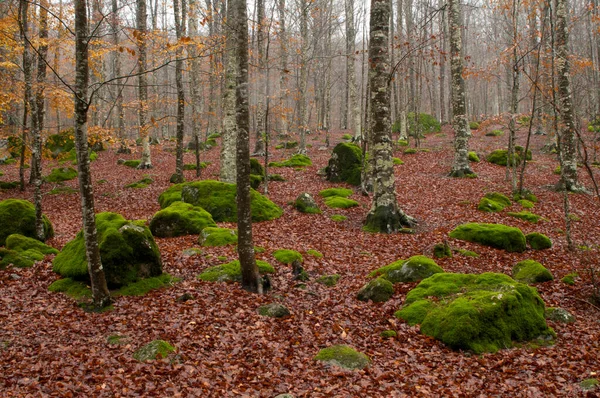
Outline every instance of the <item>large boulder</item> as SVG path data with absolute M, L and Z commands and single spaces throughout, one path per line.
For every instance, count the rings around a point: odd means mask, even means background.
M 362 150 L 357 144 L 343 142 L 345 143 L 339 143 L 334 149 L 331 157 L 326 168 L 326 177 L 328 181 L 337 182 L 346 182 L 353 185 L 360 185 L 361 181 L 362 157 Z
M 96 214 L 96 222 L 101 260 L 109 287 L 120 287 L 144 278 L 162 275 L 162 263 L 159 250 L 149 229 L 141 221 L 129 221 L 119 214 L 107 212 Z M 53 270 L 62 276 L 78 280 L 89 280 L 83 231 L 80 231 L 74 239 L 66 244 L 62 251 L 56 256 L 53 262 Z
M 380 276 L 392 283 L 396 283 L 417 282 L 429 277 L 437 273 L 442 273 L 445 271 L 440 267 L 431 259 L 425 256 L 418 255 L 410 257 L 408 260 L 399 260 L 388 265 L 380 268 L 370 273 L 369 276 L 372 277 Z
M 150 229 L 153 235 L 159 237 L 171 237 L 185 235 L 192 235 L 199 234 L 205 227 L 217 227 L 210 213 L 203 209 L 184 202 L 175 202 L 168 207 L 156 213 L 153 217 L 150 223 Z
M 169 188 L 160 195 L 159 200 L 161 208 L 165 208 L 177 201 L 182 201 L 204 209 L 211 214 L 215 222 L 237 222 L 236 185 L 212 180 L 204 180 L 185 183 L 174 185 Z M 251 199 L 252 221 L 257 222 L 276 219 L 282 215 L 283 211 L 275 204 L 251 188 Z
M 512 252 L 523 252 L 526 248 L 526 243 L 525 236 L 519 228 L 511 227 L 500 224 L 472 223 L 468 223 L 459 226 L 449 233 L 449 236 L 456 239 L 477 243 Z
M 532 232 L 525 236 L 526 241 L 532 249 L 537 250 L 543 250 L 548 249 L 552 247 L 552 242 L 549 237 L 541 233 L 536 232 Z
M 552 273 L 540 263 L 534 260 L 525 260 L 520 262 L 519 262 L 513 267 L 512 271 L 512 275 L 514 279 L 520 282 L 525 283 L 539 283 L 554 280 Z
M 476 353 L 495 352 L 502 348 L 511 347 L 514 342 L 526 342 L 537 338 L 550 339 L 554 337 L 554 332 L 547 326 L 545 318 L 545 304 L 535 289 L 525 284 L 519 283 L 504 274 L 486 273 L 480 275 L 468 274 L 440 273 L 424 280 L 415 288 L 408 293 L 404 305 L 395 315 L 412 325 L 419 324 L 422 333 L 440 340 L 453 349 L 471 350 Z
M 35 208 L 33 204 L 25 200 L 13 199 L 8 199 L 0 202 L 0 246 L 5 245 L 7 237 L 12 234 L 19 234 L 27 237 L 36 238 L 35 227 Z M 44 229 L 44 241 L 54 236 L 52 224 L 44 214 L 43 218 Z

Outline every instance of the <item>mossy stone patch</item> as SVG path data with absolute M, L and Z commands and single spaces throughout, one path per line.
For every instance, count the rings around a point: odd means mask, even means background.
M 322 253 L 318 251 L 313 249 L 310 249 L 306 251 L 307 254 L 313 257 L 318 258 L 322 258 L 323 256 L 323 254 Z
M 543 250 L 548 249 L 552 247 L 552 242 L 549 237 L 543 234 L 537 232 L 533 232 L 528 234 L 525 236 L 527 244 L 534 250 Z
M 513 267 L 512 271 L 512 275 L 514 279 L 520 282 L 527 283 L 539 283 L 554 280 L 553 276 L 550 271 L 546 268 L 540 263 L 534 260 L 525 260 L 520 262 L 519 262 Z
M 301 154 L 294 154 L 290 159 L 282 161 L 276 162 L 270 162 L 269 165 L 271 167 L 303 167 L 312 166 L 312 161 L 308 156 Z
M 4 182 L 0 181 L 0 189 L 6 190 L 13 189 L 19 186 L 19 182 Z
M 12 234 L 18 234 L 32 238 L 36 238 L 35 225 L 35 208 L 33 204 L 25 200 L 13 199 L 7 199 L 0 202 L 0 246 L 5 245 L 7 237 Z M 54 236 L 54 231 L 51 223 L 45 215 L 43 216 L 44 232 L 44 241 Z
M 433 256 L 436 258 L 450 258 L 453 256 L 451 247 L 446 243 L 439 243 L 434 245 L 433 250 Z
M 357 201 L 337 196 L 330 196 L 332 197 L 327 197 L 323 200 L 327 206 L 331 208 L 339 208 L 346 209 L 352 207 L 358 206 L 359 204 Z
M 350 196 L 354 192 L 350 189 L 344 188 L 329 188 L 322 190 L 319 192 L 319 196 L 324 197 L 322 198 L 332 197 L 334 196 L 346 198 Z
M 304 192 L 299 195 L 296 199 L 294 203 L 294 207 L 299 211 L 303 213 L 316 214 L 320 214 L 321 212 L 316 202 L 312 196 L 308 193 Z
M 11 234 L 6 239 L 6 248 L 12 250 L 20 252 L 30 250 L 34 250 L 44 255 L 56 254 L 60 251 L 43 243 L 35 239 L 31 238 L 18 234 Z
M 331 215 L 330 217 L 332 221 L 337 222 L 342 222 L 348 219 L 347 218 L 347 217 L 343 215 Z
M 507 214 L 510 216 L 526 221 L 533 223 L 537 223 L 542 217 L 533 213 L 526 211 L 523 211 L 519 212 L 508 212 Z
M 83 298 L 87 298 L 92 297 L 92 293 L 91 288 L 87 286 L 87 284 L 80 281 L 74 280 L 70 278 L 62 278 L 52 283 L 48 288 L 49 291 L 54 292 L 59 292 L 64 293 L 70 297 L 79 300 Z
M 181 280 L 165 273 L 159 276 L 147 278 L 131 283 L 112 292 L 113 296 L 141 296 L 151 291 L 165 287 L 171 286 Z M 52 283 L 48 288 L 49 291 L 57 292 L 61 292 L 77 300 L 93 296 L 90 288 L 87 283 L 69 278 L 63 278 Z
M 512 252 L 523 252 L 526 248 L 526 243 L 525 236 L 519 228 L 511 227 L 501 224 L 473 223 L 467 223 L 459 226 L 449 233 L 451 238 L 477 243 Z
M 600 382 L 598 379 L 594 378 L 590 378 L 584 380 L 580 382 L 580 387 L 585 391 L 590 391 L 595 390 L 600 388 Z
M 574 286 L 575 284 L 575 278 L 579 276 L 577 272 L 573 272 L 564 276 L 561 280 L 564 283 L 570 286 Z
M 316 279 L 316 282 L 322 284 L 326 286 L 331 287 L 335 286 L 338 282 L 340 278 L 340 274 L 333 274 L 331 275 L 324 275 Z
M 545 318 L 549 320 L 560 323 L 574 323 L 576 320 L 572 314 L 566 310 L 562 308 L 551 307 L 546 309 Z
M 118 213 L 105 212 L 96 215 L 96 223 L 101 260 L 109 287 L 114 288 L 129 284 L 145 278 L 162 275 L 162 263 L 159 249 L 149 229 L 141 222 L 128 221 Z M 53 260 L 53 270 L 62 276 L 85 281 L 89 280 L 83 232 L 81 230 L 74 239 L 66 244 L 63 249 Z
M 476 353 L 493 352 L 513 346 L 513 342 L 526 342 L 538 338 L 551 339 L 554 335 L 553 330 L 547 326 L 544 315 L 545 309 L 544 303 L 536 290 L 525 284 L 519 283 L 504 274 L 486 273 L 480 275 L 468 274 L 439 273 L 422 281 L 418 286 L 409 292 L 402 308 L 394 315 L 405 320 L 411 325 L 420 324 L 421 333 L 438 339 L 453 349 L 471 350 Z
M 133 183 L 129 184 L 125 186 L 126 188 L 141 189 L 145 188 L 152 183 L 153 183 L 153 179 L 152 178 L 148 176 L 144 176 L 143 178 Z
M 353 348 L 346 345 L 335 345 L 320 350 L 314 359 L 320 361 L 346 369 L 354 370 L 357 369 L 363 369 L 370 365 L 370 359 L 367 355 L 357 351 Z
M 356 144 L 343 142 L 338 144 L 334 149 L 331 157 L 325 170 L 327 180 L 333 182 L 346 182 L 352 185 L 358 186 L 361 182 L 362 156 L 362 149 Z
M 500 193 L 496 192 L 490 192 L 485 195 L 480 201 L 478 206 L 478 210 L 486 212 L 498 212 L 511 205 L 511 200 L 506 196 Z
M 291 315 L 289 309 L 285 306 L 281 304 L 277 303 L 273 303 L 265 305 L 258 308 L 257 312 L 262 316 L 277 318 L 280 318 Z
M 508 151 L 504 149 L 499 149 L 492 152 L 487 156 L 487 161 L 494 164 L 505 166 L 510 163 L 510 167 L 514 164 L 519 165 L 524 157 L 524 148 L 519 146 L 515 146 L 515 150 L 514 154 L 509 163 L 508 156 Z M 530 150 L 527 150 L 526 160 L 532 160 L 532 155 Z
M 172 237 L 177 236 L 199 234 L 205 227 L 217 227 L 210 213 L 203 209 L 184 202 L 175 202 L 168 207 L 157 212 L 153 217 L 150 223 L 150 229 L 155 236 L 162 237 Z
M 517 201 L 522 207 L 526 209 L 530 209 L 534 207 L 534 203 L 533 202 L 526 199 L 521 199 Z
M 298 251 L 287 249 L 278 249 L 272 253 L 276 260 L 284 264 L 290 264 L 298 259 L 301 263 L 303 261 L 303 257 Z
M 122 163 L 125 166 L 132 168 L 136 168 L 140 165 L 141 161 L 142 160 L 127 160 Z
M 480 159 L 477 153 L 473 151 L 469 151 L 468 154 L 468 160 L 471 162 L 480 162 Z
M 232 244 L 237 244 L 237 231 L 233 229 L 224 228 L 216 227 L 207 227 L 202 230 L 199 239 L 199 243 L 203 246 L 213 247 L 218 246 L 224 246 Z
M 361 288 L 357 294 L 357 299 L 361 301 L 385 302 L 390 299 L 394 292 L 393 284 L 389 281 L 383 277 L 379 277 L 370 281 Z
M 14 267 L 23 268 L 31 267 L 37 261 L 43 260 L 44 256 L 43 254 L 35 250 L 17 251 L 4 248 L 0 248 L 0 269 L 4 268 L 12 264 Z
M 234 260 L 234 261 L 224 264 L 207 268 L 207 269 L 198 276 L 198 279 L 210 282 L 240 282 L 242 278 L 240 264 L 239 260 Z M 262 274 L 274 273 L 275 269 L 268 263 L 260 260 L 256 260 L 259 272 Z
M 388 265 L 380 268 L 370 273 L 368 277 L 374 277 L 379 276 L 393 283 L 416 282 L 429 277 L 437 273 L 442 273 L 445 271 L 440 267 L 431 259 L 425 256 L 417 255 L 418 256 L 413 256 L 406 260 L 399 260 Z
M 380 333 L 380 336 L 385 339 L 394 338 L 392 337 L 397 337 L 398 333 L 394 330 L 385 330 Z
M 133 357 L 137 360 L 141 362 L 152 360 L 168 358 L 171 354 L 175 352 L 175 347 L 166 341 L 162 340 L 155 340 L 139 348 L 134 352 Z

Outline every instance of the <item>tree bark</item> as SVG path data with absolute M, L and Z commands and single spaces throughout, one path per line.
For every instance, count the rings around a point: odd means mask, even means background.
M 280 51 L 280 67 L 279 90 L 279 107 L 280 117 L 279 130 L 282 135 L 288 133 L 289 127 L 286 100 L 288 94 L 287 90 L 288 74 L 288 56 L 287 51 L 288 47 L 286 26 L 285 21 L 285 0 L 278 0 L 279 37 Z
M 184 165 L 183 154 L 183 146 L 185 122 L 185 96 L 183 84 L 183 46 L 181 42 L 182 38 L 185 34 L 186 19 L 186 11 L 185 0 L 181 0 L 181 11 L 179 0 L 173 0 L 175 26 L 177 43 L 176 44 L 176 56 L 175 75 L 177 95 L 176 136 L 176 164 L 175 173 L 171 176 L 170 183 L 182 183 L 184 180 L 183 169 Z
M 358 95 L 355 66 L 355 46 L 356 32 L 354 24 L 354 0 L 346 0 L 345 6 L 346 24 L 346 53 L 347 57 L 346 62 L 348 92 L 349 90 L 348 101 L 348 107 L 351 114 L 350 127 L 355 141 L 360 141 L 362 138 L 360 105 L 358 99 Z
M 138 49 L 138 96 L 139 106 L 138 110 L 139 128 L 139 133 L 142 143 L 142 156 L 140 164 L 137 168 L 144 169 L 152 168 L 149 135 L 150 127 L 147 120 L 148 104 L 148 98 L 147 77 L 146 73 L 147 69 L 147 9 L 146 0 L 136 0 L 137 4 L 136 17 L 137 29 L 134 34 L 137 41 Z
M 220 181 L 231 183 L 236 183 L 236 142 L 237 138 L 236 119 L 236 100 L 237 68 L 238 64 L 236 49 L 236 26 L 233 24 L 235 20 L 235 5 L 232 0 L 228 0 L 227 11 L 227 22 L 225 25 L 225 38 L 226 64 L 225 87 L 223 99 L 224 110 L 222 143 L 220 157 Z
M 257 13 L 256 38 L 258 65 L 257 78 L 257 85 L 256 89 L 258 93 L 257 104 L 256 119 L 257 125 L 255 138 L 256 140 L 253 155 L 258 156 L 265 156 L 265 145 L 263 137 L 264 133 L 263 129 L 265 125 L 265 87 L 267 83 L 264 78 L 265 64 L 265 35 L 264 31 L 265 9 L 265 5 L 264 0 L 256 0 Z
M 200 122 L 202 102 L 199 88 L 200 82 L 200 64 L 197 58 L 198 53 L 196 41 L 198 37 L 198 5 L 197 0 L 192 0 L 189 2 L 190 10 L 190 15 L 188 20 L 189 30 L 192 41 L 188 48 L 188 54 L 190 58 L 191 71 L 190 72 L 191 84 L 190 91 L 192 106 L 191 124 L 192 128 L 192 137 L 195 144 L 196 166 L 196 178 L 201 176 L 199 139 L 200 131 Z
M 112 5 L 111 26 L 114 49 L 113 54 L 113 76 L 117 77 L 121 76 L 121 64 L 119 30 L 119 16 L 118 0 L 112 0 Z M 116 112 L 115 116 L 116 120 L 113 124 L 116 128 L 117 137 L 121 140 L 121 145 L 124 146 L 125 132 L 123 96 L 123 85 L 120 80 L 117 80 L 114 85 L 114 92 L 113 97 L 116 103 Z
M 307 95 L 307 87 L 308 73 L 307 69 L 308 55 L 308 5 L 307 0 L 300 0 L 300 28 L 301 42 L 300 67 L 299 96 L 299 130 L 300 140 L 298 148 L 298 153 L 302 154 L 306 154 L 306 135 L 308 128 Z

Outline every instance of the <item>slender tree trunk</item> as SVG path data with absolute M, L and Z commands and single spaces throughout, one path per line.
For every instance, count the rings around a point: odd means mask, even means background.
M 83 227 L 86 255 L 91 283 L 93 302 L 95 306 L 101 308 L 109 304 L 111 300 L 107 286 L 104 272 L 101 261 L 95 219 L 93 188 L 91 178 L 87 136 L 87 113 L 89 108 L 88 89 L 89 71 L 87 6 L 85 0 L 75 0 L 75 50 L 76 54 L 75 99 L 75 143 L 83 221 Z
M 468 155 L 468 143 L 470 135 L 469 123 L 466 112 L 466 105 L 464 80 L 462 76 L 463 70 L 463 61 L 461 33 L 461 19 L 460 0 L 449 0 L 449 19 L 450 41 L 452 84 L 452 101 L 453 127 L 455 132 L 454 141 L 454 160 L 450 176 L 457 177 L 463 177 L 469 174 L 473 174 L 469 164 Z
M 288 47 L 287 34 L 285 20 L 285 0 L 278 0 L 279 37 L 280 47 L 280 67 L 279 90 L 279 99 L 280 119 L 279 130 L 281 134 L 285 134 L 289 131 L 288 115 L 286 103 L 286 99 L 288 95 L 288 56 L 287 51 Z
M 414 224 L 414 219 L 405 215 L 398 205 L 395 190 L 395 182 L 392 157 L 390 107 L 390 91 L 391 83 L 388 50 L 390 4 L 388 0 L 372 0 L 370 15 L 369 68 L 369 77 L 371 89 L 370 102 L 370 129 L 373 145 L 371 153 L 374 158 L 374 193 L 371 209 L 367 216 L 365 223 L 366 229 L 375 232 L 393 233 L 399 230 L 404 225 L 410 226 Z
M 195 145 L 196 169 L 196 177 L 201 177 L 200 153 L 199 142 L 201 109 L 202 105 L 200 91 L 199 87 L 200 83 L 200 64 L 197 58 L 198 54 L 196 41 L 198 37 L 198 5 L 197 0 L 191 0 L 189 3 L 190 7 L 189 30 L 192 41 L 188 49 L 188 54 L 190 58 L 191 72 L 190 70 L 191 84 L 190 90 L 192 105 L 192 113 L 191 117 L 192 135 Z
M 113 43 L 115 49 L 113 52 L 113 76 L 117 77 L 121 76 L 121 64 L 119 30 L 119 16 L 118 0 L 112 0 L 112 7 L 111 24 Z M 115 116 L 116 120 L 114 123 L 116 126 L 117 137 L 121 140 L 121 144 L 124 148 L 125 130 L 124 110 L 123 101 L 123 85 L 120 80 L 117 80 L 114 85 L 114 91 L 113 98 L 115 98 L 116 104 L 116 111 Z
M 217 67 L 216 56 L 214 53 L 210 58 L 209 84 L 208 103 L 207 126 L 207 132 L 211 132 L 214 130 L 215 120 L 215 103 L 214 99 L 216 88 L 215 90 L 217 75 Z M 206 0 L 206 4 L 207 10 L 206 15 L 209 33 L 209 37 L 212 43 L 216 43 L 215 20 L 215 14 L 212 0 Z
M 360 104 L 358 100 L 358 93 L 356 77 L 355 65 L 355 48 L 356 32 L 354 24 L 354 0 L 346 0 L 345 4 L 346 26 L 346 53 L 347 57 L 346 62 L 348 94 L 348 107 L 351 113 L 350 122 L 350 127 L 355 141 L 360 141 L 362 136 L 361 125 L 361 119 Z
M 33 78 L 33 56 L 31 50 L 29 31 L 29 2 L 26 0 L 20 0 L 19 4 L 20 32 L 21 38 L 23 42 L 23 63 L 24 85 L 23 114 L 23 119 L 19 165 L 20 186 L 20 190 L 24 192 L 25 186 L 25 158 L 28 142 L 29 128 L 30 124 L 29 119 L 31 111 L 31 105 L 34 103 L 32 90 Z
M 228 0 L 227 13 L 227 23 L 225 26 L 226 43 L 225 41 L 226 61 L 226 68 L 224 98 L 223 97 L 224 110 L 222 144 L 220 156 L 220 180 L 224 182 L 236 183 L 236 142 L 237 138 L 236 115 L 236 100 L 237 68 L 238 64 L 236 46 L 236 30 L 238 27 L 234 25 L 232 21 L 235 21 L 235 5 L 232 0 Z
M 177 94 L 177 114 L 176 118 L 177 122 L 176 133 L 176 164 L 175 173 L 171 176 L 170 183 L 182 183 L 184 180 L 183 169 L 184 165 L 183 154 L 183 146 L 185 122 L 185 96 L 183 84 L 183 46 L 181 42 L 182 37 L 185 36 L 186 16 L 186 11 L 185 0 L 181 0 L 181 12 L 180 7 L 179 0 L 173 0 L 175 26 L 177 42 L 176 55 L 175 75 Z
M 441 33 L 441 40 L 442 52 L 439 56 L 440 60 L 439 62 L 440 72 L 440 121 L 443 123 L 448 120 L 447 116 L 446 107 L 446 63 L 447 41 L 447 24 L 446 20 L 447 10 L 445 7 L 441 12 L 440 19 L 440 24 L 439 29 Z M 443 3 L 443 0 L 440 0 L 440 3 Z
M 516 123 L 519 101 L 520 79 L 520 59 L 517 46 L 518 34 L 518 13 L 519 1 L 513 0 L 511 11 L 511 25 L 512 31 L 511 44 L 512 48 L 511 99 L 510 106 L 509 135 L 507 157 L 506 180 L 511 180 L 512 190 L 516 192 L 516 159 L 515 152 L 516 132 L 517 128 Z
M 237 169 L 237 199 L 238 221 L 238 244 L 237 248 L 242 274 L 242 286 L 245 290 L 262 294 L 262 285 L 255 259 L 253 246 L 250 192 L 249 121 L 248 85 L 248 33 L 246 13 L 246 0 L 231 0 L 235 7 L 235 20 L 237 53 L 238 67 L 236 97 L 236 121 L 238 130 L 236 155 Z
M 257 79 L 257 85 L 256 89 L 258 93 L 256 117 L 257 126 L 255 138 L 256 138 L 253 155 L 258 156 L 265 156 L 265 146 L 263 136 L 264 132 L 263 129 L 265 125 L 265 86 L 267 83 L 264 78 L 265 66 L 265 58 L 264 54 L 265 42 L 264 24 L 265 20 L 265 7 L 264 0 L 256 0 L 257 13 L 256 38 L 258 64 Z
M 299 96 L 299 126 L 300 140 L 298 149 L 298 153 L 302 154 L 306 154 L 306 135 L 308 128 L 307 95 L 308 65 L 308 21 L 308 5 L 307 0 L 300 0 L 300 28 L 301 42 L 300 67 Z
M 147 9 L 146 0 L 137 0 L 137 29 L 134 36 L 137 40 L 138 50 L 138 96 L 139 106 L 138 110 L 139 128 L 139 133 L 142 143 L 142 156 L 140 164 L 137 168 L 144 169 L 152 168 L 149 134 L 150 126 L 147 120 L 148 105 L 147 70 Z

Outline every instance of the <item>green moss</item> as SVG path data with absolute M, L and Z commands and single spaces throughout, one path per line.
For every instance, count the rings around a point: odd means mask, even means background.
M 253 248 L 255 253 L 264 253 L 266 251 L 265 248 L 258 246 L 254 246 L 254 248 Z
M 269 165 L 271 167 L 303 167 L 312 166 L 312 161 L 308 156 L 300 154 L 295 154 L 289 159 L 284 161 L 278 162 L 270 162 Z
M 237 231 L 232 229 L 215 227 L 207 227 L 202 230 L 199 239 L 199 243 L 203 246 L 215 247 L 216 246 L 224 246 L 232 244 L 237 244 Z
M 357 299 L 361 301 L 385 302 L 390 299 L 394 292 L 393 283 L 383 277 L 379 277 L 370 281 L 361 288 L 357 294 Z
M 202 250 L 200 248 L 196 248 L 192 247 L 193 248 L 188 248 L 184 250 L 183 250 L 182 254 L 187 257 L 191 257 L 200 255 L 202 254 Z
M 14 158 L 8 158 L 10 159 L 6 159 L 4 162 L 5 165 L 11 165 L 17 163 L 17 160 Z
M 0 269 L 4 268 L 10 265 L 20 268 L 24 268 L 31 267 L 36 261 L 40 261 L 44 258 L 43 254 L 37 251 L 33 250 L 29 250 L 20 252 L 3 248 L 0 248 Z
M 402 165 L 405 163 L 402 160 L 396 157 L 393 157 L 392 160 L 394 165 Z
M 469 123 L 469 128 L 472 130 L 478 130 L 480 125 L 478 122 L 474 121 L 470 122 Z
M 48 288 L 49 291 L 54 292 L 61 292 L 77 300 L 92 297 L 92 293 L 91 288 L 81 281 L 77 281 L 70 278 L 64 278 L 56 281 L 51 284 Z
M 96 223 L 101 260 L 109 287 L 118 287 L 135 282 L 142 278 L 157 276 L 162 274 L 162 263 L 159 250 L 149 229 L 139 222 L 133 222 L 126 220 L 119 214 L 107 212 L 96 214 Z M 89 280 L 83 233 L 81 230 L 74 239 L 66 244 L 63 249 L 53 260 L 53 270 L 62 276 L 85 281 Z
M 4 189 L 8 190 L 9 189 L 13 189 L 19 186 L 19 182 L 0 182 L 0 189 Z
M 579 276 L 580 275 L 576 272 L 575 272 L 565 275 L 561 280 L 562 282 L 568 285 L 573 286 L 575 285 L 575 278 Z
M 69 152 L 74 149 L 74 137 L 75 133 L 73 127 L 62 131 L 57 134 L 50 135 L 46 140 L 44 145 L 45 149 L 49 151 L 51 156 L 55 158 L 64 153 Z
M 479 254 L 473 251 L 461 249 L 458 249 L 458 252 L 462 255 L 468 257 L 476 257 L 474 258 L 480 257 Z
M 545 316 L 547 320 L 549 320 L 560 323 L 574 323 L 576 320 L 572 314 L 565 310 L 561 308 L 549 307 L 551 308 L 546 308 Z
M 407 140 L 401 140 L 401 139 L 397 141 L 397 144 L 400 146 L 408 146 L 409 144 Z
M 318 207 L 315 201 L 311 195 L 307 193 L 301 193 L 296 199 L 294 203 L 294 208 L 303 213 L 314 214 L 321 214 L 321 210 Z
M 451 258 L 452 256 L 452 250 L 450 246 L 446 243 L 439 243 L 433 246 L 433 256 L 436 258 Z
M 541 250 L 548 249 L 552 247 L 552 243 L 550 239 L 545 235 L 537 232 L 533 232 L 528 234 L 525 236 L 527 244 L 534 250 Z
M 395 314 L 412 325 L 419 324 L 422 333 L 440 340 L 453 349 L 471 350 L 477 353 L 488 352 L 495 352 L 503 348 L 511 347 L 514 342 L 525 342 L 541 337 L 554 336 L 554 332 L 547 325 L 544 317 L 545 305 L 535 289 L 517 282 L 504 274 L 486 273 L 480 275 L 464 274 L 440 273 L 424 280 L 415 288 L 409 292 L 402 309 Z
M 279 249 L 273 252 L 273 257 L 278 261 L 284 264 L 290 264 L 296 260 L 303 261 L 302 255 L 298 252 L 294 250 L 284 249 Z
M 518 193 L 514 193 L 513 198 L 516 201 L 520 201 L 524 199 L 531 202 L 536 203 L 538 202 L 538 199 L 533 193 L 528 190 L 522 190 L 524 191 L 520 194 Z
M 526 248 L 526 242 L 525 237 L 520 229 L 500 224 L 468 223 L 459 226 L 449 233 L 451 238 L 477 243 L 512 252 L 523 252 Z
M 194 163 L 192 164 L 184 164 L 183 170 L 195 170 L 197 169 L 197 165 Z M 207 167 L 211 163 L 209 162 L 200 162 L 200 168 L 203 169 Z
M 530 209 L 534 207 L 534 203 L 530 201 L 525 199 L 520 199 L 522 200 L 518 200 L 518 202 L 523 208 Z
M 142 160 L 125 160 L 127 161 L 123 162 L 123 165 L 132 168 L 136 168 L 140 165 L 141 161 Z
M 278 174 L 270 174 L 269 177 L 269 181 L 283 182 L 286 181 L 284 177 Z
M 216 258 L 220 261 L 227 261 L 228 259 L 228 257 L 226 256 L 219 256 Z
M 525 260 L 521 261 L 514 266 L 512 270 L 512 275 L 514 279 L 520 282 L 527 283 L 537 283 L 549 281 L 554 280 L 553 276 L 549 270 L 545 268 L 542 264 L 534 260 Z
M 403 151 L 404 154 L 416 154 L 418 152 L 416 148 L 408 148 Z
M 18 234 L 11 234 L 6 239 L 6 248 L 12 250 L 20 252 L 22 251 L 33 250 L 45 255 L 53 254 L 57 254 L 58 250 L 43 243 L 35 239 L 31 238 Z
M 331 287 L 335 286 L 338 282 L 340 278 L 340 274 L 333 274 L 331 275 L 324 275 L 316 279 L 316 282 L 322 284 L 326 286 Z
M 153 183 L 153 179 L 148 176 L 145 176 L 145 177 L 138 181 L 127 185 L 124 187 L 129 188 L 141 189 L 145 188 L 152 183 Z
M 519 212 L 508 212 L 507 214 L 510 216 L 527 221 L 533 223 L 537 223 L 542 217 L 533 213 L 526 211 L 523 211 Z
M 78 174 L 76 170 L 70 167 L 65 167 L 63 168 L 56 168 L 52 169 L 50 174 L 44 178 L 45 181 L 50 182 L 61 182 L 71 180 L 77 178 Z
M 370 360 L 368 356 L 355 350 L 355 349 L 345 345 L 337 345 L 329 347 L 320 350 L 314 359 L 320 361 L 346 369 L 364 369 L 370 364 Z
M 493 136 L 495 137 L 504 135 L 504 132 L 501 130 L 497 129 L 489 131 L 484 135 L 489 136 Z
M 353 191 L 351 189 L 343 188 L 329 188 L 323 190 L 319 192 L 319 196 L 326 198 L 335 196 L 340 197 L 346 198 L 351 195 L 352 195 Z
M 342 139 L 349 141 L 353 139 L 352 135 L 348 134 L 344 134 L 342 137 Z
M 111 345 L 120 345 L 127 344 L 130 340 L 129 336 L 123 335 L 113 334 L 115 335 L 111 335 L 107 336 L 107 343 Z
M 221 137 L 221 134 L 216 132 L 215 132 L 208 135 L 207 139 L 213 139 L 213 140 Z
M 324 201 L 327 206 L 331 208 L 341 208 L 346 209 L 352 207 L 360 205 L 357 201 L 350 199 L 334 196 L 330 196 L 332 197 L 327 197 Z
M 114 293 L 117 296 L 141 296 L 153 290 L 171 286 L 181 280 L 179 278 L 175 278 L 168 274 L 164 273 L 162 275 L 155 277 L 148 278 L 140 280 L 123 287 Z
M 175 347 L 174 347 L 166 341 L 162 340 L 155 340 L 141 347 L 134 352 L 133 356 L 137 361 L 144 362 L 150 360 L 162 359 L 167 358 L 175 351 Z
M 506 196 L 500 193 L 495 192 L 486 193 L 480 201 L 478 206 L 478 210 L 486 212 L 498 212 L 511 205 L 511 200 Z
M 240 282 L 242 277 L 239 259 L 234 261 L 216 266 L 210 267 L 200 274 L 197 278 L 203 281 L 214 282 Z M 256 263 L 261 274 L 274 273 L 275 269 L 268 263 L 260 260 L 256 260 Z
M 487 161 L 494 164 L 505 166 L 509 163 L 508 160 L 508 150 L 498 149 L 489 154 L 487 158 Z M 516 166 L 520 164 L 524 156 L 524 148 L 519 146 L 515 146 L 515 150 L 514 161 L 511 160 L 510 165 L 512 166 L 516 161 Z M 528 161 L 532 159 L 531 151 L 528 149 L 526 158 Z
M 262 316 L 266 316 L 276 318 L 280 318 L 285 317 L 290 315 L 288 308 L 281 304 L 275 303 L 265 305 L 261 306 L 256 311 Z
M 323 256 L 323 254 L 322 253 L 318 251 L 313 249 L 310 249 L 306 251 L 307 254 L 317 258 L 322 258 Z
M 59 186 L 61 187 L 56 187 L 49 191 L 49 194 L 53 195 L 68 194 L 74 194 L 78 192 L 77 190 L 67 186 Z
M 385 339 L 393 338 L 398 336 L 397 332 L 394 330 L 385 330 L 380 333 L 380 336 Z
M 360 147 L 353 143 L 349 143 L 341 142 L 334 149 L 331 157 L 325 170 L 328 181 L 335 182 L 346 182 L 352 185 L 358 186 L 361 182 L 362 156 L 362 151 Z
M 348 219 L 347 218 L 347 217 L 343 215 L 331 215 L 330 217 L 332 221 L 338 222 L 342 222 Z
M 237 222 L 236 185 L 210 180 L 204 180 L 174 185 L 162 193 L 158 199 L 162 209 L 177 201 L 182 200 L 185 202 L 204 209 L 211 214 L 215 222 Z M 251 199 L 252 221 L 257 222 L 276 219 L 282 215 L 283 211 L 276 205 L 268 199 L 251 188 Z
M 584 380 L 580 382 L 580 387 L 585 391 L 595 390 L 599 388 L 600 388 L 600 382 L 598 379 L 594 378 L 590 378 Z
M 204 228 L 217 226 L 210 214 L 203 209 L 184 202 L 175 202 L 168 207 L 156 213 L 153 217 L 150 223 L 150 229 L 155 236 L 162 237 L 169 237 L 187 235 L 199 234 Z
M 425 256 L 417 255 L 418 256 L 413 256 L 406 260 L 399 260 L 373 271 L 369 275 L 372 279 L 373 277 L 380 276 L 393 283 L 416 282 L 429 277 L 434 274 L 444 272 L 444 270 L 440 267 L 431 259 Z
M 35 208 L 33 204 L 25 200 L 13 199 L 7 199 L 0 202 L 0 246 L 5 246 L 7 237 L 12 234 L 19 234 L 24 236 L 33 238 L 36 236 L 35 227 Z M 44 240 L 48 239 L 54 236 L 54 230 L 48 218 L 44 214 L 43 218 L 44 230 Z
M 439 121 L 433 116 L 429 114 L 423 113 L 419 113 L 416 118 L 414 112 L 408 113 L 406 118 L 408 122 L 408 130 L 409 134 L 413 136 L 418 133 L 423 134 L 436 133 L 441 131 L 441 125 Z
M 480 162 L 480 159 L 476 152 L 472 151 L 469 151 L 468 154 L 468 160 L 471 162 Z

